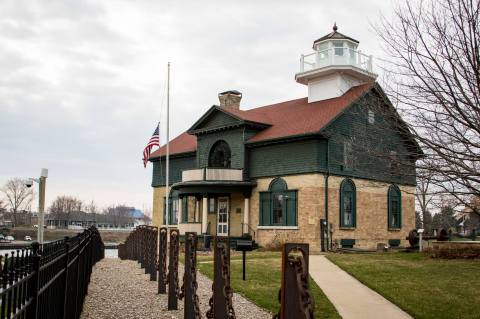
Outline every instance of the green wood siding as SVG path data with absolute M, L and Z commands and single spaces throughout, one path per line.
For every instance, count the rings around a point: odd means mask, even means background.
M 260 225 L 271 225 L 271 193 L 269 192 L 261 192 L 260 195 Z
M 326 166 L 326 141 L 319 139 L 312 139 L 314 140 L 294 141 L 287 143 L 267 145 L 253 148 L 249 150 L 249 157 L 248 161 L 249 167 L 249 176 L 253 178 L 267 176 L 272 176 L 294 174 L 314 172 L 324 171 Z
M 208 167 L 208 158 L 212 147 L 217 141 L 222 140 L 226 142 L 229 146 L 231 151 L 231 168 L 238 169 L 244 168 L 245 159 L 244 134 L 244 128 L 239 128 L 223 131 L 214 132 L 207 134 L 202 134 L 197 136 L 197 166 L 200 168 Z
M 380 111 L 376 111 L 374 106 L 385 105 L 385 101 L 380 101 L 376 95 L 369 93 L 363 100 L 350 108 L 333 121 L 325 130 L 319 133 L 329 139 L 317 136 L 307 136 L 303 139 L 287 140 L 269 144 L 265 143 L 249 144 L 247 148 L 244 143 L 260 130 L 243 124 L 236 119 L 218 110 L 208 116 L 201 125 L 195 127 L 204 129 L 230 126 L 240 124 L 238 127 L 197 134 L 197 150 L 195 156 L 171 158 L 171 183 L 181 182 L 181 170 L 208 167 L 208 160 L 211 148 L 218 140 L 223 140 L 229 145 L 231 152 L 231 168 L 244 170 L 245 177 L 253 179 L 270 176 L 279 176 L 320 172 L 328 172 L 333 175 L 377 180 L 394 184 L 415 185 L 415 176 L 414 161 L 409 150 L 411 143 L 395 129 Z M 152 187 L 165 186 L 165 159 L 160 162 L 153 162 L 153 170 Z M 353 159 L 349 168 L 345 166 L 345 144 L 346 140 L 352 145 L 351 152 Z M 390 155 L 393 150 L 402 164 L 397 167 L 391 165 Z M 375 113 L 375 123 L 368 123 L 368 109 L 373 109 Z
M 196 166 L 196 159 L 195 155 L 193 155 L 188 157 L 170 158 L 170 170 L 169 183 L 171 184 L 176 183 L 181 181 L 181 175 L 183 170 L 190 169 L 194 169 Z M 152 187 L 156 187 L 165 186 L 166 178 L 165 174 L 166 170 L 166 163 L 164 157 L 161 161 L 157 161 L 153 162 L 153 166 Z
M 329 169 L 332 174 L 378 180 L 394 183 L 414 185 L 416 180 L 414 165 L 414 161 L 411 157 L 411 152 L 408 147 L 408 141 L 398 131 L 384 115 L 384 111 L 380 111 L 378 99 L 369 94 L 366 99 L 353 106 L 333 122 L 325 131 L 330 137 L 330 146 Z M 350 142 L 353 148 L 353 165 L 351 169 L 345 166 L 345 142 Z M 395 163 L 400 163 L 394 172 L 393 168 L 390 151 L 396 152 L 398 159 Z M 375 116 L 375 121 L 372 125 L 368 120 L 368 109 L 374 110 Z
M 210 116 L 201 123 L 196 129 L 197 130 L 208 130 L 223 127 L 235 125 L 237 125 L 241 123 L 241 121 L 220 111 L 216 111 Z

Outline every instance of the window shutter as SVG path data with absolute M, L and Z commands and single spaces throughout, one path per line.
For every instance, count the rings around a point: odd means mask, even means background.
M 267 226 L 271 225 L 271 193 L 269 192 L 261 192 L 260 195 L 260 219 L 259 223 L 263 226 Z
M 182 223 L 188 223 L 188 197 L 183 197 L 182 202 Z
M 286 204 L 286 226 L 297 226 L 297 192 L 295 191 L 289 191 L 285 193 L 287 197 Z
M 163 223 L 165 226 L 166 222 L 166 197 L 163 197 Z
M 391 184 L 388 191 L 388 228 L 401 228 L 402 223 L 401 200 L 401 194 L 399 188 Z M 392 222 L 394 216 L 395 223 Z
M 171 197 L 170 196 L 168 200 L 169 208 L 169 225 L 172 225 L 174 220 L 173 211 L 173 201 Z

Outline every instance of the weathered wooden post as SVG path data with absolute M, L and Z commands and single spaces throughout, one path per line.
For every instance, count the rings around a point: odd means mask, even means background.
M 169 261 L 168 284 L 168 310 L 178 310 L 178 268 L 179 246 L 179 231 L 176 229 L 170 229 L 170 242 Z
M 233 290 L 230 285 L 230 251 L 229 238 L 225 237 L 215 236 L 214 241 L 214 275 L 212 288 L 213 294 L 209 302 L 210 308 L 207 312 L 206 316 L 211 319 L 218 318 L 224 318 L 233 319 L 235 318 L 235 314 L 232 303 Z
M 157 241 L 158 231 L 157 227 L 152 227 L 150 234 L 149 248 L 150 252 L 149 254 L 150 274 L 150 280 L 152 281 L 156 281 L 157 279 L 156 259 L 157 245 Z
M 158 279 L 158 294 L 166 294 L 167 272 L 167 228 L 163 227 L 160 230 L 159 240 L 158 261 L 158 268 L 159 272 Z
M 185 237 L 185 268 L 182 288 L 178 299 L 184 299 L 184 319 L 197 319 L 201 318 L 199 303 L 199 299 L 197 293 L 198 284 L 196 278 L 196 261 L 197 235 L 193 232 L 186 232 Z
M 292 318 L 301 319 L 314 319 L 314 301 L 309 289 L 309 274 L 308 270 L 309 248 L 309 244 L 300 244 L 288 243 L 283 245 L 282 254 L 282 277 L 279 297 L 281 305 L 279 313 L 273 318 L 284 319 L 288 319 Z

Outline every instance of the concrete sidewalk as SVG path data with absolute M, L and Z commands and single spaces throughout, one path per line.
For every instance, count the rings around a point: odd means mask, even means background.
M 364 285 L 334 264 L 322 255 L 310 255 L 309 264 L 309 271 L 311 276 L 335 307 L 343 319 L 409 319 L 413 318 L 395 305 L 374 291 Z

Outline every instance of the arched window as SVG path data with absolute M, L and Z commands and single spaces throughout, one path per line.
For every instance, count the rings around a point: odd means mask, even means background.
M 391 185 L 388 190 L 388 229 L 401 229 L 401 193 L 399 188 L 395 185 Z
M 269 186 L 269 191 L 273 192 L 277 191 L 278 192 L 286 191 L 288 188 L 287 184 L 284 179 L 280 178 L 276 178 L 272 180 Z
M 260 226 L 297 226 L 297 190 L 289 190 L 286 182 L 281 178 L 276 178 L 270 183 L 268 191 L 264 192 L 260 192 Z
M 229 145 L 224 141 L 222 140 L 215 143 L 212 147 L 210 151 L 209 158 L 209 167 L 215 168 L 230 168 L 231 162 L 231 153 Z
M 356 227 L 356 190 L 355 185 L 351 179 L 345 179 L 340 186 L 340 227 L 348 228 L 352 228 Z

